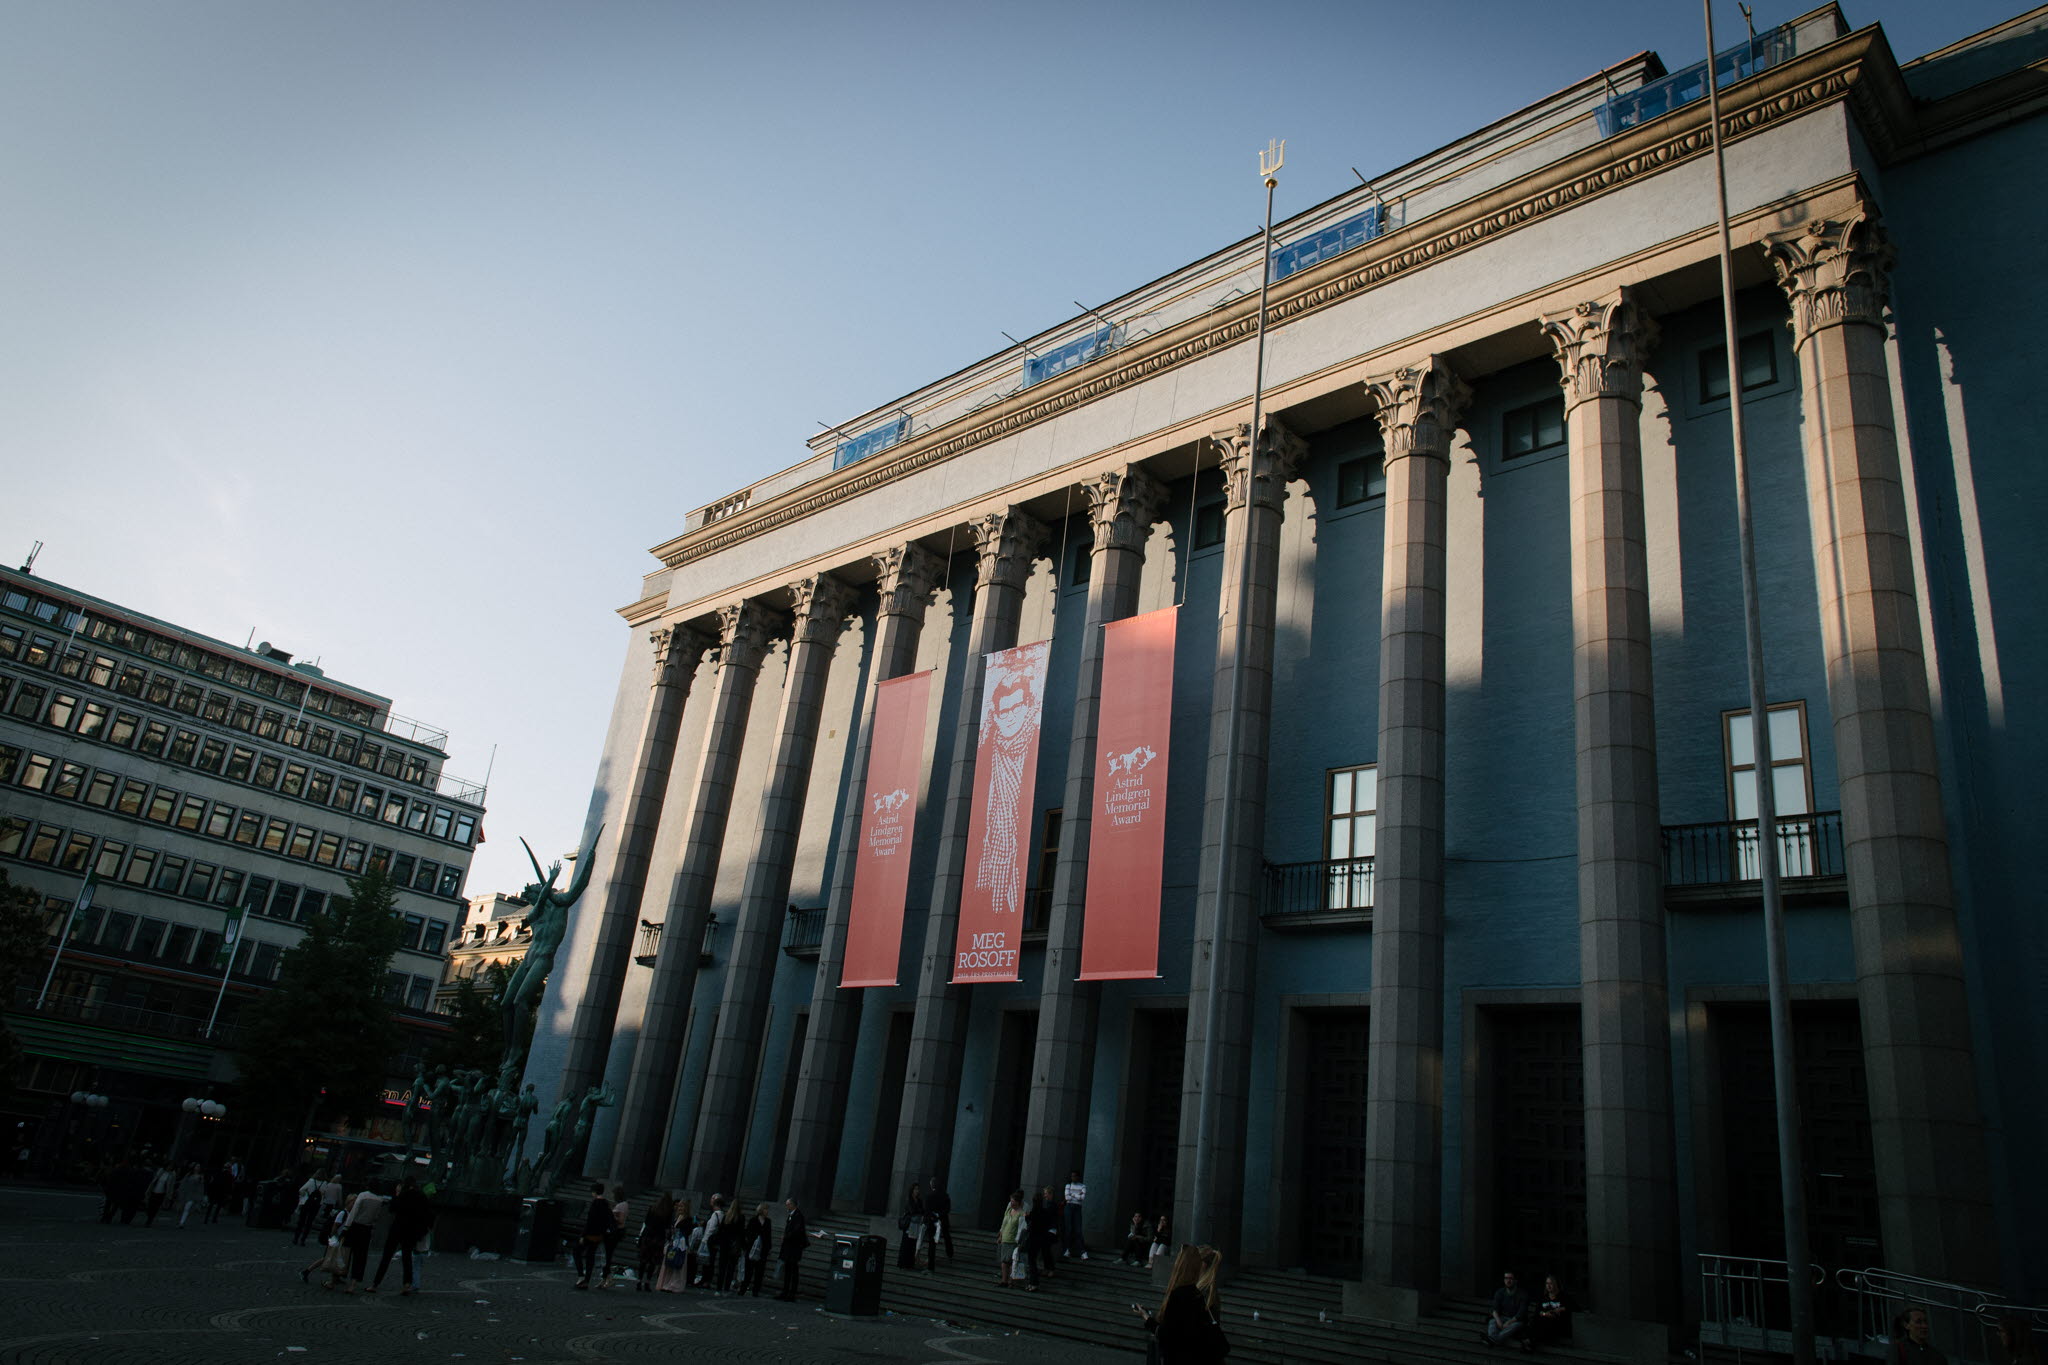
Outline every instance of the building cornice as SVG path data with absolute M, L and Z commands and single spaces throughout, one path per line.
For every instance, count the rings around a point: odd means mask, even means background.
M 1268 326 L 1281 325 L 1351 300 L 1364 292 L 1636 183 L 1711 151 L 1707 103 L 1699 101 L 1640 127 L 1624 131 L 1465 203 L 1454 205 L 1287 281 L 1269 300 Z M 1257 329 L 1257 299 L 1248 296 L 1118 351 L 1109 363 L 1081 367 L 1069 383 L 1041 385 L 917 437 L 892 450 L 654 547 L 651 552 L 669 569 L 686 565 L 1172 370 L 1252 339 Z M 1849 102 L 1881 157 L 1900 145 L 1911 123 L 1911 101 L 1880 33 L 1873 25 L 1730 87 L 1722 104 L 1724 140 L 1741 140 L 1835 103 Z

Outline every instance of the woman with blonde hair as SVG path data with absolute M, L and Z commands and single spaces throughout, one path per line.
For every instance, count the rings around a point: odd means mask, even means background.
M 1212 1247 L 1183 1244 L 1172 1266 L 1167 1290 L 1156 1315 L 1134 1303 L 1133 1307 L 1156 1337 L 1161 1365 L 1220 1365 L 1229 1352 L 1229 1344 L 1217 1321 L 1220 1307 L 1217 1283 L 1221 1255 Z

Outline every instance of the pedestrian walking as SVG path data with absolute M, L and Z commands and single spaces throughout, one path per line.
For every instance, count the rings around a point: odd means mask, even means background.
M 664 1191 L 647 1209 L 636 1242 L 636 1292 L 653 1292 L 662 1273 L 667 1240 L 674 1224 L 676 1206 L 672 1195 Z
M 898 1257 L 899 1268 L 912 1269 L 916 1267 L 917 1254 L 923 1243 L 925 1231 L 926 1213 L 920 1184 L 913 1182 L 908 1192 L 905 1209 L 899 1220 L 900 1239 Z
M 145 1203 L 145 1226 L 153 1226 L 155 1218 L 171 1195 L 177 1180 L 177 1174 L 168 1163 L 156 1167 L 148 1185 Z
M 1220 1326 L 1220 1303 L 1216 1285 L 1221 1255 L 1212 1247 L 1182 1245 L 1171 1270 L 1167 1291 L 1156 1314 L 1133 1305 L 1157 1341 L 1160 1359 L 1168 1365 L 1221 1365 L 1230 1350 L 1228 1341 Z
M 573 1287 L 579 1290 L 588 1290 L 606 1237 L 614 1222 L 610 1201 L 605 1196 L 605 1187 L 600 1183 L 593 1183 L 590 1188 L 591 1197 L 587 1205 L 581 1233 L 575 1245 L 574 1262 L 578 1277 Z
M 357 1193 L 347 1208 L 345 1229 L 342 1240 L 348 1251 L 348 1266 L 346 1292 L 355 1293 L 362 1288 L 375 1231 L 385 1221 L 388 1201 L 369 1187 Z
M 408 1177 L 390 1203 L 387 1232 L 383 1251 L 374 1277 L 366 1292 L 376 1293 L 396 1252 L 401 1258 L 401 1296 L 414 1292 L 415 1262 L 415 1247 L 426 1234 L 433 1220 L 432 1206 L 414 1178 Z
M 604 1264 L 599 1289 L 609 1288 L 614 1277 L 617 1248 L 625 1234 L 629 1208 L 622 1187 L 614 1185 L 611 1191 L 611 1205 L 612 1225 L 605 1234 L 604 1247 Z
M 952 1236 L 952 1202 L 943 1185 L 941 1177 L 934 1176 L 926 1199 L 927 1209 L 933 1220 L 935 1244 L 942 1239 L 949 1262 L 955 1257 Z
M 176 1182 L 172 1205 L 180 1211 L 176 1226 L 183 1228 L 195 1208 L 201 1210 L 203 1220 L 207 1196 L 206 1179 L 198 1162 L 192 1162 Z
M 305 1244 L 320 1213 L 322 1205 L 321 1196 L 322 1183 L 319 1174 L 309 1174 L 298 1190 L 298 1203 L 295 1210 L 293 1245 Z
M 207 1178 L 205 1188 L 205 1221 L 209 1223 L 218 1222 L 222 1211 L 227 1208 L 234 1197 L 235 1179 L 224 1166 Z

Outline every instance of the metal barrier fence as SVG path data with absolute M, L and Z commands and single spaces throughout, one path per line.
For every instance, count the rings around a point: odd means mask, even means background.
M 1813 1265 L 1816 1357 L 1825 1360 L 1894 1360 L 1908 1309 L 1923 1308 L 1929 1317 L 1930 1342 L 1955 1365 L 2005 1365 L 2010 1358 L 1999 1342 L 1999 1323 L 2008 1316 L 2026 1322 L 2038 1345 L 2048 1346 L 2048 1308 L 2011 1304 L 1992 1290 L 1895 1273 L 1882 1268 L 1842 1269 L 1832 1275 Z M 1791 1351 L 1788 1266 L 1783 1260 L 1698 1253 L 1701 1277 L 1701 1345 L 1727 1348 L 1737 1353 L 1787 1354 Z

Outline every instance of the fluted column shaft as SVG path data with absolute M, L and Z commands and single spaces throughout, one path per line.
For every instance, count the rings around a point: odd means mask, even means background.
M 919 967 L 918 990 L 897 1133 L 890 1207 L 899 1206 L 911 1184 L 944 1175 L 953 1137 L 970 987 L 950 985 L 976 780 L 985 656 L 1016 645 L 1026 585 L 1045 527 L 1015 507 L 978 518 L 972 526 L 977 546 L 977 596 L 971 623 L 936 864 Z
M 1226 487 L 1225 543 L 1194 933 L 1176 1187 L 1177 1227 L 1233 1257 L 1238 1253 L 1244 1198 L 1244 1151 L 1249 1107 L 1258 885 L 1262 860 L 1279 554 L 1286 485 L 1306 452 L 1305 443 L 1270 418 L 1256 442 L 1248 423 L 1216 435 Z M 1212 1070 L 1205 1052 L 1212 1044 L 1217 1053 Z
M 1675 1303 L 1670 1039 L 1640 429 L 1642 362 L 1655 343 L 1655 326 L 1625 290 L 1546 320 L 1545 329 L 1557 351 L 1567 409 L 1573 618 L 1582 1041 L 1590 1306 L 1603 1313 L 1645 1321 L 1666 1321 Z
M 1021 1172 L 997 1172 L 997 1188 L 1061 1186 L 1070 1170 L 1082 1167 L 1091 1083 L 1098 983 L 1078 981 L 1097 758 L 1104 625 L 1135 613 L 1149 528 L 1166 510 L 1164 486 L 1134 466 L 1097 474 L 1082 486 L 1089 500 L 1092 537 L 1090 577 L 1075 690 L 1058 854 L 1051 899 Z
M 654 673 L 637 757 L 613 861 L 606 877 L 594 949 L 583 977 L 582 995 L 573 1018 L 559 1094 L 578 1096 L 604 1076 L 625 974 L 632 955 L 647 872 L 669 780 L 680 722 L 698 661 L 713 644 L 713 637 L 689 625 L 660 626 L 650 634 L 655 646 Z
M 704 1192 L 733 1190 L 737 1185 L 765 1029 L 777 953 L 816 750 L 823 701 L 837 644 L 855 603 L 852 591 L 831 575 L 819 574 L 789 586 L 794 602 L 792 640 L 773 753 L 733 933 L 713 1043 L 697 1115 L 686 1188 Z
M 1894 1271 L 1952 1281 L 1997 1283 L 1998 1273 L 1969 1020 L 1903 484 L 1893 418 L 1884 317 L 1892 249 L 1874 216 L 1860 211 L 1844 221 L 1817 222 L 1771 239 L 1771 256 L 1791 301 L 1804 404 L 1803 431 L 1813 548 L 1834 739 L 1884 1261 Z
M 863 991 L 840 987 L 871 746 L 876 686 L 914 670 L 927 603 L 940 583 L 946 566 L 919 546 L 907 543 L 876 556 L 880 597 L 860 737 L 842 790 L 844 803 L 827 910 L 784 1161 L 782 1189 L 802 1205 L 821 1210 L 830 1206 Z
M 1378 799 L 1367 1086 L 1365 1278 L 1379 1284 L 1434 1293 L 1440 1282 L 1443 999 L 1443 907 L 1446 529 L 1449 446 L 1469 391 L 1439 356 L 1370 383 L 1384 437 L 1386 482 L 1379 707 Z
M 707 917 L 722 850 L 750 707 L 776 616 L 752 601 L 720 610 L 720 661 L 678 867 L 671 884 L 667 909 L 620 1114 L 611 1167 L 612 1179 L 636 1184 L 670 1172 L 659 1170 L 672 1106 L 688 1009 L 697 977 Z

